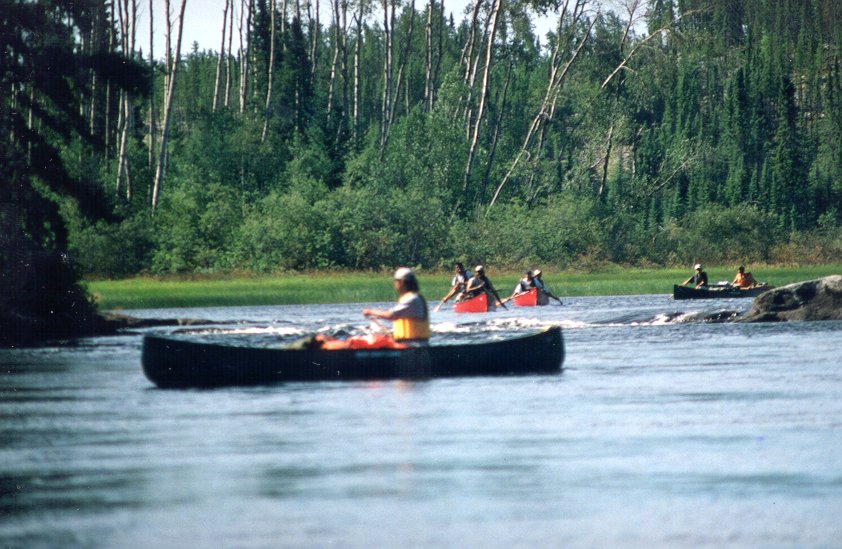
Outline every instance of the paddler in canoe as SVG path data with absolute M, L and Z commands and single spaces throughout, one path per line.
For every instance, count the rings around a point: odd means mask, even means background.
M 531 270 L 525 270 L 522 277 L 516 284 L 511 295 L 502 302 L 506 303 L 519 296 L 528 292 L 532 289 L 537 287 Z
M 532 273 L 533 280 L 535 285 L 542 293 L 555 300 L 562 306 L 562 301 L 550 291 L 548 287 L 544 282 L 542 278 L 542 271 L 539 269 L 535 269 Z
M 473 298 L 483 293 L 487 293 L 490 297 L 495 299 L 497 304 L 506 308 L 496 289 L 494 287 L 491 281 L 486 275 L 483 265 L 477 265 L 474 271 L 474 276 L 469 279 L 462 300 Z
M 404 267 L 397 269 L 394 275 L 394 287 L 399 296 L 398 303 L 389 310 L 363 309 L 362 314 L 368 318 L 389 320 L 393 322 L 392 339 L 398 343 L 411 346 L 427 345 L 431 334 L 427 302 L 419 292 L 419 284 L 416 276 L 409 268 Z
M 378 327 L 381 333 L 373 333 L 341 339 L 321 334 L 306 337 L 290 344 L 287 348 L 334 350 L 357 349 L 401 349 L 428 345 L 431 334 L 427 301 L 420 295 L 417 277 L 409 268 L 401 267 L 394 274 L 394 287 L 399 296 L 398 303 L 390 309 L 384 310 L 363 308 L 362 314 L 373 321 Z M 388 320 L 394 322 L 391 333 L 378 319 Z
M 751 289 L 757 287 L 758 284 L 751 272 L 746 272 L 745 267 L 740 265 L 734 279 L 731 284 L 741 289 Z
M 700 264 L 696 264 L 694 267 L 694 274 L 680 284 L 684 286 L 692 282 L 694 288 L 698 289 L 704 287 L 708 286 L 708 277 L 707 273 L 703 270 L 703 266 Z
M 451 289 L 442 299 L 433 311 L 436 312 L 452 297 L 456 297 L 457 301 L 460 299 L 465 290 L 468 281 L 471 277 L 471 273 L 465 269 L 464 265 L 460 262 L 456 262 L 454 269 L 454 275 L 451 281 Z

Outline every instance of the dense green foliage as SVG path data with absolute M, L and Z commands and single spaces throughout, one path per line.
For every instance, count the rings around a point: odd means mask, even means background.
M 98 166 L 103 143 L 94 118 L 86 119 L 79 110 L 93 80 L 136 92 L 142 89 L 142 68 L 112 53 L 77 47 L 79 36 L 87 33 L 96 20 L 103 20 L 104 4 L 95 2 L 29 2 L 4 0 L 0 6 L 0 177 L 0 343 L 15 343 L 43 338 L 77 334 L 95 325 L 94 308 L 78 281 L 78 272 L 67 254 L 68 233 L 57 202 L 72 199 L 77 220 L 112 218 L 111 209 L 101 190 L 100 182 L 89 169 Z
M 623 11 L 635 2 L 480 0 L 454 19 L 438 3 L 337 1 L 331 8 L 345 16 L 317 23 L 291 2 L 236 2 L 235 16 L 252 4 L 252 18 L 245 18 L 241 52 L 235 23 L 234 52 L 192 51 L 183 56 L 176 76 L 167 60 L 146 62 L 153 96 L 130 92 L 131 116 L 121 113 L 118 89 L 102 86 L 67 103 L 104 137 L 104 153 L 92 152 L 80 137 L 48 138 L 61 154 L 68 180 L 84 180 L 110 195 L 111 220 L 81 215 L 95 201 L 58 199 L 69 231 L 70 252 L 86 273 L 99 276 L 250 271 L 259 273 L 332 268 L 371 269 L 402 264 L 441 268 L 455 259 L 513 267 L 522 264 L 596 268 L 611 264 L 676 265 L 694 262 L 820 262 L 839 258 L 842 243 L 842 4 L 833 0 L 650 0 L 633 12 Z M 176 78 L 160 199 L 153 199 L 167 76 Z M 138 59 L 137 46 L 82 28 L 83 49 L 110 48 Z M 48 205 L 25 228 L 38 239 L 45 218 L 53 230 L 60 226 Z M 531 22 L 540 11 L 556 18 L 557 26 L 545 37 L 536 36 Z M 104 2 L 88 1 L 101 26 L 113 16 Z M 383 5 L 395 18 L 384 28 Z

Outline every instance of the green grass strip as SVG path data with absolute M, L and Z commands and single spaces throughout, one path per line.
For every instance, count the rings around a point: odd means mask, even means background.
M 184 307 L 230 306 L 368 302 L 390 301 L 395 298 L 390 273 L 336 273 L 296 274 L 262 277 L 252 276 L 185 279 L 140 277 L 130 279 L 89 281 L 86 285 L 103 310 Z M 690 269 L 617 269 L 605 272 L 591 273 L 545 271 L 544 280 L 559 297 L 610 295 L 671 294 L 673 284 L 679 283 L 692 274 Z M 757 280 L 779 286 L 794 282 L 813 279 L 833 274 L 842 274 L 842 265 L 750 267 Z M 437 301 L 448 291 L 451 274 L 419 272 L 422 292 L 432 304 Z M 492 269 L 488 273 L 503 298 L 509 295 L 520 274 L 510 272 L 496 273 Z M 711 283 L 733 279 L 736 269 L 730 266 L 706 267 Z

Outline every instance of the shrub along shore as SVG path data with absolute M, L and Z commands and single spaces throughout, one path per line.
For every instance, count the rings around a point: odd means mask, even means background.
M 168 278 L 141 277 L 116 280 L 93 280 L 86 283 L 89 292 L 97 302 L 100 310 L 113 310 L 224 306 L 275 305 L 371 302 L 391 301 L 395 297 L 391 282 L 391 272 L 325 272 L 286 274 L 271 276 L 238 275 Z M 662 268 L 650 269 L 619 267 L 596 272 L 555 271 L 545 268 L 543 278 L 553 292 L 560 297 L 610 295 L 671 294 L 673 284 L 680 283 L 692 274 L 691 268 Z M 842 263 L 805 266 L 748 266 L 758 280 L 777 286 L 834 274 L 842 274 Z M 419 270 L 421 291 L 432 305 L 449 290 L 450 272 L 430 272 Z M 508 296 L 521 273 L 515 270 L 495 271 L 492 265 L 487 273 L 502 297 Z M 737 266 L 706 266 L 711 283 L 732 280 Z

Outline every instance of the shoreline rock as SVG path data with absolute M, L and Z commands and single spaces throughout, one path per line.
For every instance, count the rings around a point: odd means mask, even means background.
M 738 322 L 771 322 L 796 321 L 842 320 L 842 275 L 832 275 L 823 278 L 790 284 L 782 287 L 772 289 L 755 298 L 751 308 Z
M 219 322 L 203 319 L 179 318 L 139 318 L 111 312 L 98 312 L 84 318 L 82 322 L 70 323 L 51 323 L 45 320 L 18 314 L 4 319 L 0 326 L 7 328 L 0 338 L 0 347 L 12 348 L 36 346 L 53 342 L 78 338 L 117 335 L 121 334 L 130 335 L 132 329 L 150 328 L 155 327 L 209 325 L 219 324 Z

